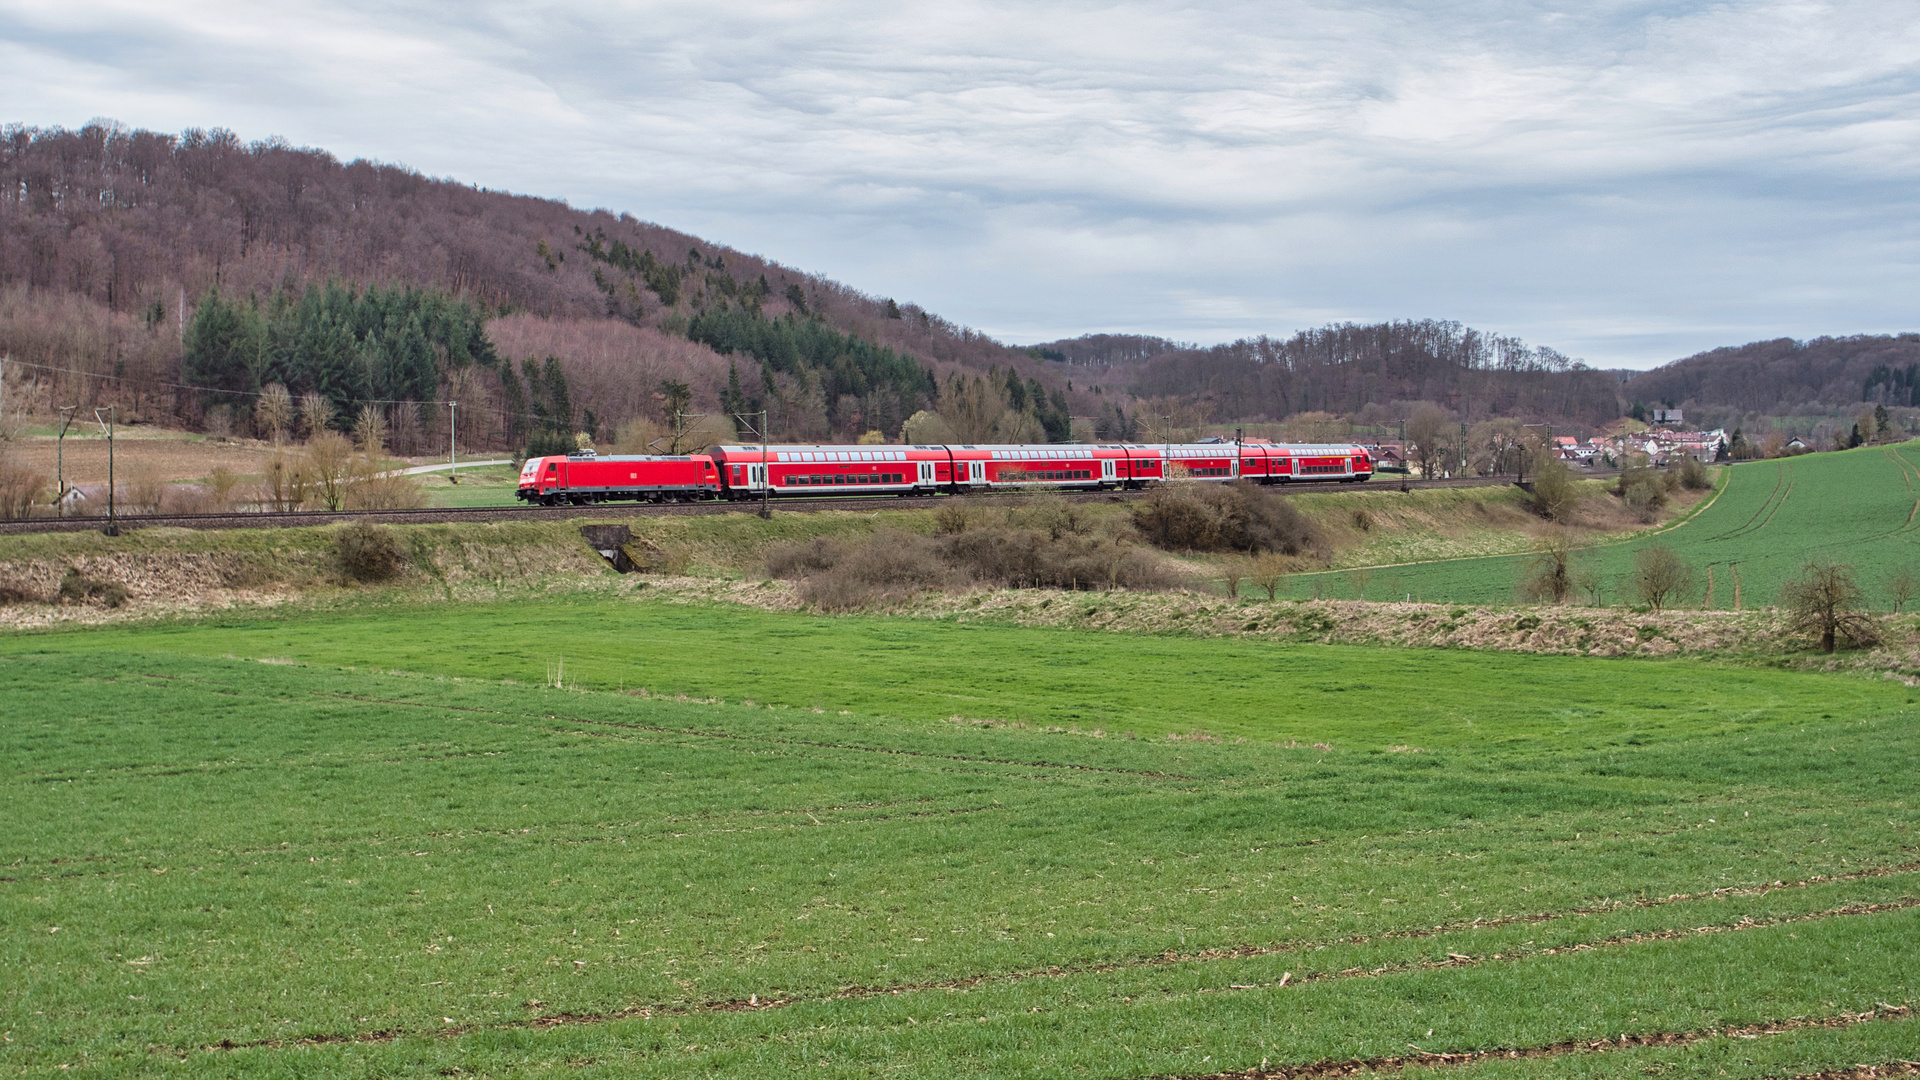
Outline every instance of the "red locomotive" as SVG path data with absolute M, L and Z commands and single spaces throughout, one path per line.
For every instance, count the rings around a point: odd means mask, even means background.
M 1365 449 L 1355 445 L 1311 445 L 1221 441 L 1189 444 L 1043 444 L 878 446 L 874 445 L 714 446 L 707 455 L 645 456 L 600 456 L 591 451 L 531 459 L 523 465 L 517 497 L 547 505 L 632 500 L 660 502 L 788 496 L 896 495 L 1039 489 L 1093 490 L 1132 489 L 1167 481 L 1229 482 L 1240 478 L 1266 484 L 1300 481 L 1364 481 L 1372 475 L 1373 461 Z

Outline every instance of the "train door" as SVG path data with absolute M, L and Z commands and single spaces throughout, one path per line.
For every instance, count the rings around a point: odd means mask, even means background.
M 980 461 L 973 461 L 968 463 L 969 482 L 976 484 L 985 483 L 985 463 Z
M 1104 482 L 1114 482 L 1117 476 L 1115 459 L 1107 458 L 1101 460 L 1101 470 L 1100 479 Z
M 918 463 L 918 478 L 917 483 L 921 486 L 932 486 L 935 482 L 935 466 L 933 462 L 923 461 Z

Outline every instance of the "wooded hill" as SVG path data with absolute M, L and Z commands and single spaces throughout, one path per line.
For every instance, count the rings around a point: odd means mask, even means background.
M 635 420 L 663 426 L 676 409 L 714 413 L 768 410 L 775 439 L 851 439 L 873 430 L 893 439 L 916 412 L 940 410 L 953 432 L 1073 434 L 1136 438 L 1313 412 L 1388 424 L 1427 400 L 1470 422 L 1494 416 L 1595 426 L 1619 416 L 1632 400 L 1685 406 L 1695 414 L 1836 411 L 1857 400 L 1920 405 L 1920 337 L 1769 342 L 1700 354 L 1627 383 L 1549 349 L 1440 320 L 1340 325 L 1205 348 L 1146 335 L 1096 334 L 1015 349 L 894 298 L 876 296 L 625 214 L 488 190 L 271 139 L 248 143 L 221 129 L 169 135 L 98 122 L 76 131 L 9 126 L 0 132 L 0 350 L 14 359 L 11 394 L 33 380 L 9 411 L 116 400 L 137 419 L 248 427 L 252 400 L 269 386 L 326 398 L 343 427 L 368 403 L 386 410 L 396 450 L 445 441 L 442 414 L 421 403 L 459 401 L 460 439 L 481 448 L 520 449 L 542 432 L 562 442 L 583 428 L 604 445 Z
M 875 427 L 892 433 L 956 374 L 1020 375 L 1063 386 L 1042 361 L 933 314 L 622 214 L 476 188 L 372 161 L 340 162 L 328 153 L 272 139 L 247 144 L 221 129 L 168 135 L 99 122 L 76 131 L 9 126 L 0 133 L 0 348 L 36 377 L 44 404 L 122 400 L 139 413 L 197 421 L 222 399 L 244 411 L 249 394 L 272 382 L 329 397 L 343 418 L 367 400 L 393 404 L 477 393 L 499 418 L 462 436 L 484 443 L 512 441 L 516 403 L 507 363 L 557 356 L 571 384 L 576 426 L 591 408 L 602 438 L 631 418 L 660 414 L 669 401 L 699 410 L 754 409 L 778 396 L 794 437 L 849 437 Z M 226 306 L 208 326 L 193 325 L 211 297 Z M 180 382 L 219 387 L 226 395 L 176 394 Z
M 1514 338 L 1484 333 L 1454 322 L 1423 320 L 1366 325 L 1340 324 L 1296 333 L 1285 340 L 1261 336 L 1209 348 L 1165 352 L 1141 361 L 1129 384 L 1142 397 L 1194 403 L 1215 417 L 1275 421 L 1294 414 L 1313 412 L 1351 416 L 1361 423 L 1382 423 L 1406 416 L 1412 402 L 1434 402 L 1470 423 L 1493 417 L 1599 424 L 1620 416 L 1616 379 L 1548 348 L 1536 348 Z
M 1803 342 L 1785 338 L 1711 350 L 1639 374 L 1620 387 L 1627 402 L 1680 407 L 1705 422 L 1735 424 L 1750 416 L 1846 416 L 1868 403 L 1897 407 L 1920 406 L 1920 333 L 1817 338 Z

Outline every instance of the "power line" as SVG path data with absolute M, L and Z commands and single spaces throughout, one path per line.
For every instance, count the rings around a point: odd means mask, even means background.
M 161 380 L 110 374 L 14 360 L 10 363 L 24 367 L 106 380 L 141 383 L 145 385 L 207 393 L 215 393 L 258 398 L 265 396 L 264 391 L 245 391 L 172 382 Z M 440 405 L 450 403 L 443 400 L 407 400 L 355 398 L 350 400 L 355 404 L 393 404 Z
M 128 382 L 179 390 L 258 398 L 265 397 L 264 392 L 227 389 L 68 368 L 9 359 L 8 364 L 45 371 L 69 374 L 98 379 Z M 458 404 L 444 399 L 408 400 L 354 398 L 348 400 L 351 405 L 400 405 L 433 406 Z M 501 417 L 552 423 L 554 418 L 535 413 L 512 413 L 501 410 L 489 410 Z

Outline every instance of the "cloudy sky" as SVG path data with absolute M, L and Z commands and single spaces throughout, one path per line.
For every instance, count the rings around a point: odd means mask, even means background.
M 1086 4 L 944 0 L 941 4 L 352 0 L 264 4 L 205 0 L 0 0 L 0 121 L 73 126 L 99 116 L 157 130 L 225 126 L 247 140 L 270 136 L 494 187 L 624 211 L 930 309 L 1014 343 L 1117 330 L 1206 343 L 1351 319 L 1445 317 L 1552 346 L 1601 366 L 1647 367 L 1708 347 L 1764 338 L 1920 329 L 1920 11 L 1910 2 L 1567 2 Z

